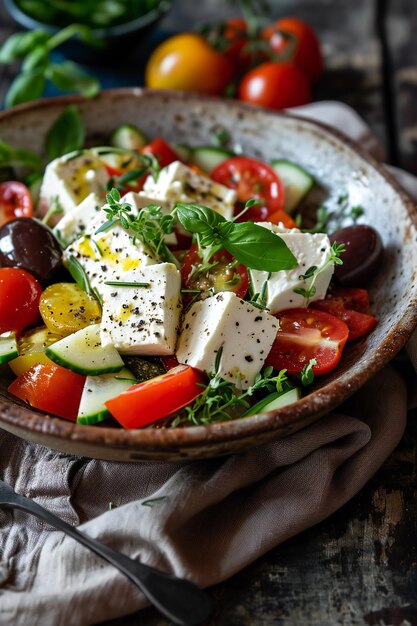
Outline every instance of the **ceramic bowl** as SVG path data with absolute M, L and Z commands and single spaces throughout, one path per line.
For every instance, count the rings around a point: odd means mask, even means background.
M 316 379 L 311 393 L 296 403 L 274 412 L 217 424 L 179 429 L 149 429 L 126 431 L 106 426 L 82 426 L 43 414 L 19 403 L 6 392 L 11 378 L 5 367 L 0 377 L 0 426 L 21 437 L 60 450 L 89 457 L 123 461 L 196 459 L 236 452 L 288 434 L 309 424 L 341 403 L 389 361 L 405 344 L 417 322 L 417 217 L 415 205 L 378 163 L 341 135 L 324 126 L 297 117 L 265 111 L 239 103 L 187 94 L 129 89 L 104 92 L 95 101 L 72 97 L 53 99 L 19 107 L 0 115 L 0 137 L 16 147 L 28 147 L 41 152 L 46 131 L 68 103 L 76 103 L 81 110 L 90 140 L 97 144 L 105 142 L 111 130 L 121 123 L 136 123 L 152 137 L 163 136 L 173 143 L 210 144 L 210 136 L 219 121 L 231 131 L 233 140 L 241 145 L 244 153 L 266 160 L 279 157 L 294 161 L 312 172 L 326 192 L 328 204 L 336 203 L 341 194 L 348 193 L 351 202 L 364 208 L 363 222 L 371 224 L 379 230 L 385 245 L 385 259 L 380 271 L 369 286 L 373 308 L 380 322 L 370 335 L 347 346 L 339 366 L 329 375 Z

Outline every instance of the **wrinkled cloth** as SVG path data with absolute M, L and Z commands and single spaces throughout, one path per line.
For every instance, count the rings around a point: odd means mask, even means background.
M 288 437 L 233 456 L 188 463 L 167 463 L 153 462 L 129 464 L 92 460 L 71 456 L 28 443 L 0 430 L 0 476 L 20 493 L 32 498 L 87 534 L 124 553 L 143 562 L 192 580 L 204 587 L 223 581 L 287 539 L 324 519 L 355 495 L 383 463 L 401 439 L 407 419 L 407 392 L 405 383 L 393 365 L 388 365 L 336 412 L 329 414 L 303 430 Z M 24 513 L 0 511 L 0 625 L 27 626 L 85 626 L 128 615 L 148 605 L 143 595 L 115 569 L 66 536 Z M 363 121 L 347 106 L 328 102 L 302 107 L 295 112 L 336 125 L 378 154 L 382 153 Z M 395 171 L 404 186 L 417 196 L 417 182 L 411 175 Z M 414 336 L 409 345 L 409 357 L 417 365 L 417 340 Z

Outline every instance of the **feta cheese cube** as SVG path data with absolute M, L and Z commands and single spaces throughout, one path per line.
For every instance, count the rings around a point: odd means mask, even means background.
M 109 176 L 106 169 L 100 159 L 91 152 L 85 151 L 80 156 L 73 158 L 61 157 L 54 160 L 47 165 L 40 192 L 39 208 L 41 215 L 45 215 L 53 199 L 57 198 L 65 214 L 71 211 L 91 193 L 94 193 L 101 197 L 105 191 Z
M 112 277 L 112 281 L 148 283 L 150 287 L 118 286 L 102 285 L 103 305 L 100 335 L 103 347 L 112 344 L 121 354 L 142 355 L 165 355 L 174 354 L 178 335 L 180 316 L 182 307 L 180 291 L 181 283 L 180 271 L 171 263 L 160 263 L 143 269 L 117 273 Z
M 62 245 L 66 247 L 76 239 L 85 233 L 92 221 L 95 221 L 101 209 L 103 202 L 95 193 L 90 193 L 76 208 L 65 214 L 53 230 L 54 233 Z
M 201 204 L 215 210 L 227 219 L 232 219 L 236 197 L 236 192 L 231 189 L 195 172 L 190 168 L 179 161 L 175 161 L 161 170 L 156 183 L 151 175 L 146 179 L 143 190 L 138 194 L 165 203 L 170 211 L 177 202 L 188 203 L 192 202 Z
M 324 234 L 318 234 L 302 233 L 293 229 L 288 232 L 279 233 L 279 235 L 293 253 L 299 263 L 295 269 L 274 272 L 269 276 L 268 272 L 250 269 L 250 276 L 254 293 L 261 292 L 266 280 L 267 285 L 266 290 L 266 305 L 272 314 L 288 308 L 307 306 L 307 299 L 302 295 L 294 292 L 295 288 L 308 290 L 313 283 L 316 291 L 308 300 L 309 301 L 324 299 L 334 270 L 333 262 L 321 271 L 316 271 L 313 276 L 307 279 L 301 278 L 311 266 L 315 266 L 320 270 L 329 257 L 331 245 L 328 236 Z
M 274 317 L 239 298 L 232 292 L 223 292 L 193 304 L 187 312 L 184 318 L 177 348 L 177 359 L 181 363 L 190 365 L 211 374 L 215 371 L 216 354 L 222 347 L 219 374 L 222 378 L 231 382 L 241 389 L 246 389 L 254 383 L 256 374 L 260 371 L 274 341 L 280 324 Z
M 100 211 L 97 217 L 89 226 L 83 235 L 64 250 L 63 257 L 64 264 L 68 264 L 70 256 L 75 257 L 83 267 L 92 287 L 102 294 L 102 288 L 104 281 L 113 280 L 113 275 L 134 270 L 158 263 L 151 251 L 137 238 L 134 242 L 133 234 L 125 229 L 117 222 L 110 228 L 97 234 L 95 233 L 108 219 L 105 211 Z

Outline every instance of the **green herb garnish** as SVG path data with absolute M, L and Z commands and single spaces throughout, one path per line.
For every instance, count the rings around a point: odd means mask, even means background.
M 310 299 L 315 296 L 316 290 L 315 283 L 319 275 L 331 264 L 342 265 L 343 262 L 340 256 L 345 250 L 345 244 L 338 244 L 334 242 L 331 247 L 327 258 L 320 267 L 310 266 L 304 275 L 299 276 L 299 280 L 305 280 L 312 279 L 309 285 L 304 288 L 302 287 L 293 289 L 293 292 L 304 297 L 306 301 L 306 307 Z
M 105 281 L 104 284 L 109 286 L 130 287 L 139 287 L 148 288 L 150 285 L 150 283 L 138 282 L 133 282 L 113 281 Z
M 317 360 L 314 358 L 310 359 L 309 363 L 304 365 L 301 371 L 298 376 L 303 386 L 311 385 L 314 380 L 314 373 L 312 368 L 317 364 Z
M 250 222 L 236 223 L 228 221 L 218 213 L 207 207 L 193 203 L 187 204 L 177 203 L 173 211 L 184 228 L 196 236 L 199 247 L 199 253 L 204 265 L 217 252 L 224 248 L 241 263 L 250 268 L 268 271 L 277 271 L 285 269 L 291 269 L 297 266 L 297 260 L 281 238 L 267 229 Z

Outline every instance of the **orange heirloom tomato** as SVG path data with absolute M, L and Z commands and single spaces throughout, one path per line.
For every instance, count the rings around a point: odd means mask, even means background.
M 145 75 L 146 87 L 162 89 L 172 89 L 196 92 L 214 95 L 220 95 L 232 78 L 233 72 L 233 64 L 230 59 L 214 50 L 201 36 L 191 33 L 184 33 L 170 38 L 158 46 L 151 55 L 147 64 Z
M 314 82 L 319 79 L 323 71 L 323 60 L 319 42 L 317 37 L 313 30 L 308 24 L 301 20 L 293 17 L 286 17 L 279 20 L 274 24 L 267 27 L 262 31 L 262 38 L 267 40 L 271 48 L 275 53 L 281 54 L 293 43 L 281 35 L 281 33 L 288 33 L 296 38 L 295 50 L 293 58 L 293 62 L 303 71 L 310 80 Z
M 116 397 L 106 402 L 105 405 L 113 416 L 124 429 L 137 429 L 148 425 L 176 412 L 194 400 L 202 391 L 203 378 L 199 371 L 189 366 L 183 365 L 178 365 L 165 374 L 141 383 L 134 385 Z
M 270 223 L 277 224 L 281 223 L 287 228 L 298 228 L 297 224 L 294 220 L 283 208 L 273 213 L 268 215 L 267 221 L 272 222 Z
M 296 66 L 289 63 L 282 63 L 268 62 L 260 65 L 249 72 L 245 75 L 239 86 L 238 95 L 241 100 L 254 104 L 277 110 L 303 105 L 309 103 L 311 99 L 310 87 L 308 80 L 300 69 Z

